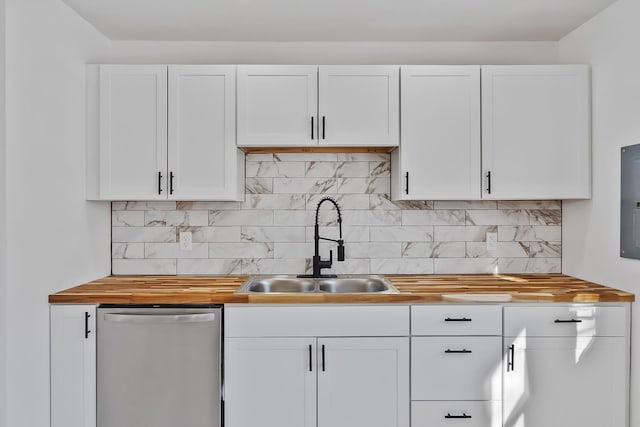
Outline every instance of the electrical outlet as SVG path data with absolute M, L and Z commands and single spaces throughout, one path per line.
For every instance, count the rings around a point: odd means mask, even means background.
M 486 249 L 489 251 L 493 251 L 497 250 L 498 243 L 497 232 L 487 232 L 486 235 Z
M 187 251 L 191 251 L 192 249 L 192 232 L 180 232 L 180 250 Z

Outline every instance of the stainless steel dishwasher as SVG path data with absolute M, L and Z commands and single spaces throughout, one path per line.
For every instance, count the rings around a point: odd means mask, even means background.
M 132 307 L 116 306 L 100 306 L 98 310 L 97 333 L 97 427 L 220 427 L 221 421 L 221 341 L 222 310 L 219 306 L 202 308 L 157 306 Z

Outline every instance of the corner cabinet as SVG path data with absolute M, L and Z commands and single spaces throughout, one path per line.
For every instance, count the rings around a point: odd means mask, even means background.
M 270 307 L 245 305 L 226 308 L 225 316 L 225 425 L 231 427 L 252 427 L 259 425 L 290 427 L 349 427 L 354 426 L 387 427 L 409 427 L 409 336 L 388 336 L 393 335 L 408 335 L 409 321 L 408 306 L 342 306 L 338 307 L 318 306 L 300 307 L 290 306 Z
M 88 70 L 88 137 L 87 198 L 102 200 L 242 200 L 244 196 L 244 154 L 235 146 L 235 66 L 199 65 L 193 66 L 121 65 L 89 65 Z
M 50 305 L 50 363 L 51 413 L 51 427 L 96 427 L 96 305 Z
M 629 422 L 629 345 L 628 338 L 629 312 L 622 306 L 586 306 L 574 305 L 547 307 L 505 307 L 504 312 L 505 329 L 503 374 L 504 386 L 503 414 L 505 427 L 525 426 L 530 427 L 568 426 L 583 427 L 627 427 Z
M 399 66 L 302 66 L 246 65 L 238 67 L 238 146 L 252 147 L 305 146 L 397 146 L 399 142 Z

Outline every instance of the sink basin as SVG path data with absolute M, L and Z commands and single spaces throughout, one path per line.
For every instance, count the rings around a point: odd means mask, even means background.
M 379 275 L 348 275 L 335 278 L 299 278 L 295 276 L 252 276 L 235 292 L 244 294 L 259 293 L 265 294 L 296 293 L 336 293 L 345 294 L 382 293 L 386 294 L 393 293 L 398 293 L 397 289 L 383 276 Z
M 244 284 L 242 287 L 246 287 L 246 292 L 255 293 L 299 293 L 314 292 L 316 287 L 315 283 L 313 281 L 306 279 L 301 279 L 294 277 L 268 277 L 262 278 L 252 277 L 249 282 Z
M 383 277 L 379 276 L 367 276 L 363 277 L 350 277 L 330 279 L 324 279 L 318 283 L 318 290 L 321 292 L 336 293 L 377 293 L 384 292 L 395 289 L 391 283 Z

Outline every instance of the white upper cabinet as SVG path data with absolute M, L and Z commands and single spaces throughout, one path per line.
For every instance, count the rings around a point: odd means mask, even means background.
M 402 138 L 401 147 L 392 153 L 392 197 L 396 200 L 444 200 L 448 199 L 459 200 L 479 199 L 481 195 L 480 145 L 480 66 L 409 66 L 402 67 L 401 76 L 402 95 L 401 100 L 401 118 Z
M 396 146 L 399 142 L 399 66 L 260 66 L 238 66 L 238 146 L 306 146 L 310 145 L 359 146 Z
M 320 142 L 324 145 L 363 146 L 397 146 L 399 141 L 399 66 L 319 66 L 319 112 Z
M 101 65 L 100 69 L 99 82 L 99 188 L 101 199 L 166 199 L 166 192 L 160 192 L 166 188 L 167 134 L 167 67 L 154 65 Z
M 590 85 L 588 65 L 551 65 L 547 66 L 482 66 L 482 161 L 484 181 L 482 198 L 493 199 L 573 199 L 590 197 Z
M 192 199 L 203 200 L 212 198 L 234 200 L 242 198 L 243 190 L 242 186 L 243 180 L 237 178 L 239 174 L 244 175 L 244 155 L 238 151 L 235 142 L 235 66 L 198 65 L 196 66 L 169 66 L 168 153 L 169 199 Z
M 235 66 L 201 65 L 195 66 L 121 65 L 89 65 L 88 70 L 88 115 L 87 198 L 102 200 L 242 200 L 244 196 L 244 154 L 235 146 Z
M 317 115 L 318 81 L 316 66 L 259 66 L 247 65 L 238 67 L 238 134 L 237 145 L 242 146 L 295 146 L 317 144 Z

